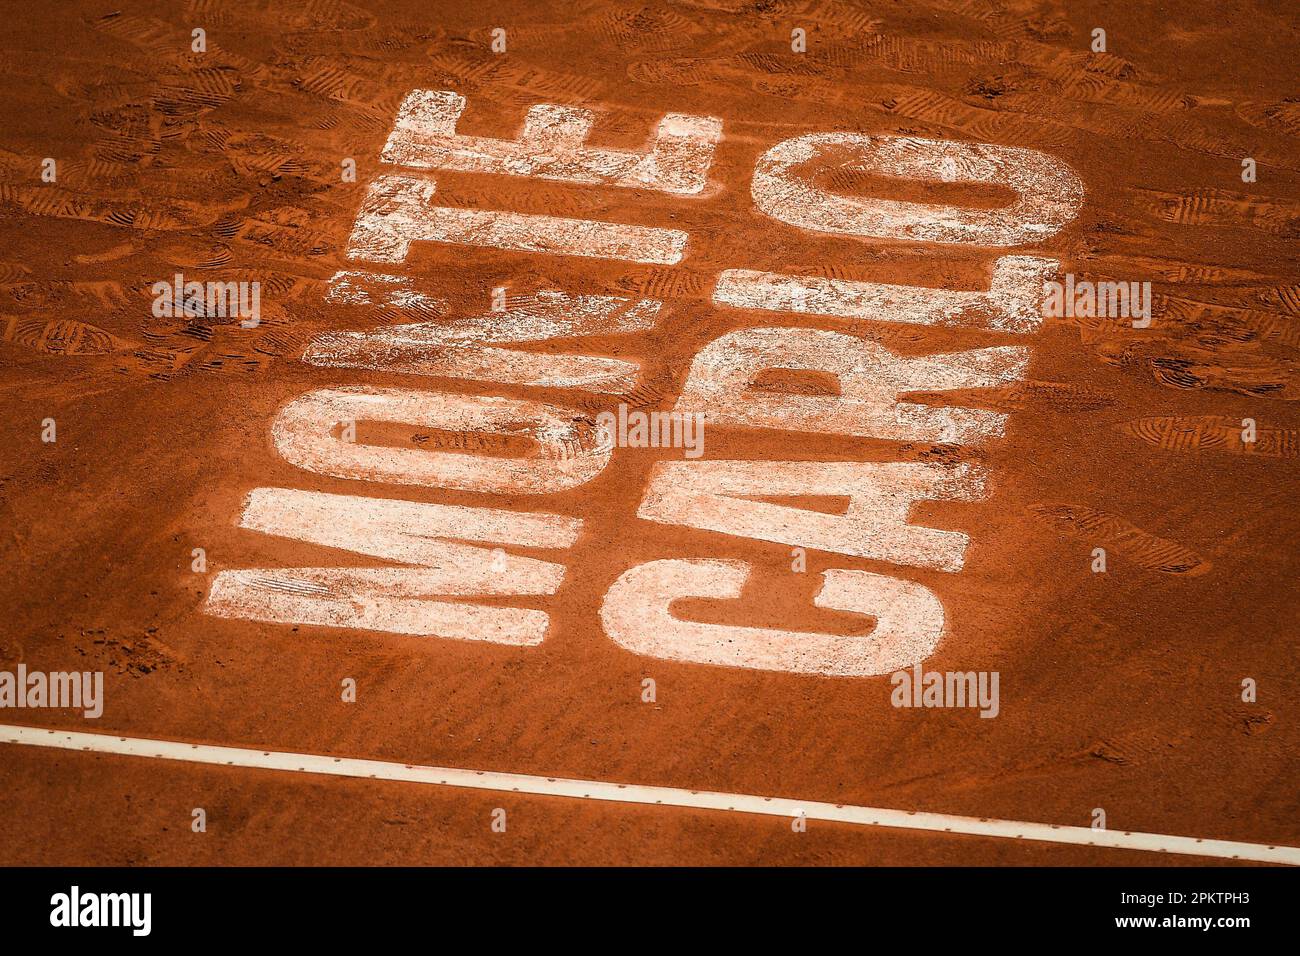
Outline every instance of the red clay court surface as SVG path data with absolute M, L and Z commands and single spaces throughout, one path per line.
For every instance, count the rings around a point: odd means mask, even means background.
M 1297 625 L 1300 320 L 1300 104 L 1295 83 L 1297 16 L 1285 3 L 1203 4 L 1176 14 L 1076 3 L 405 3 L 152 3 L 76 2 L 6 14 L 0 157 L 0 554 L 0 670 L 105 672 L 105 713 L 96 721 L 71 710 L 0 710 L 6 726 L 526 775 L 1087 828 L 1102 808 L 1110 833 L 1139 832 L 1277 847 L 1300 847 Z M 750 426 L 708 429 L 703 461 L 898 462 L 978 467 L 988 475 L 982 498 L 919 502 L 909 521 L 969 537 L 959 572 L 807 548 L 805 572 L 791 571 L 791 545 L 637 517 L 656 462 L 681 461 L 681 449 L 618 448 L 595 478 L 564 491 L 490 493 L 332 476 L 291 464 L 274 443 L 271 426 L 287 404 L 318 388 L 409 389 L 550 403 L 589 417 L 613 407 L 672 410 L 697 352 L 721 336 L 754 328 L 817 329 L 861 336 L 907 357 L 1013 345 L 1029 350 L 1023 378 L 962 401 L 1006 415 L 1003 434 L 977 442 L 910 441 Z M 954 833 L 788 816 L 266 769 L 16 744 L 0 729 L 0 864 L 1201 864 L 1232 858 Z M 564 565 L 554 594 L 482 602 L 545 611 L 545 638 L 532 646 L 214 616 L 207 602 L 221 570 L 383 566 L 381 559 L 239 527 L 247 496 L 262 487 L 565 516 L 582 521 L 571 547 L 505 551 Z M 400 170 L 379 160 L 405 96 L 423 88 L 466 97 L 460 134 L 511 140 L 537 103 L 593 110 L 592 147 L 639 153 L 665 113 L 720 118 L 723 129 L 699 194 L 439 169 L 435 204 L 680 230 L 689 236 L 681 261 L 660 264 L 421 240 L 398 267 L 356 262 L 348 246 L 371 183 Z M 1013 246 L 866 238 L 793 226 L 758 210 L 750 190 L 759 158 L 786 139 L 834 132 L 1035 149 L 1072 170 L 1084 189 L 1077 213 L 1051 236 Z M 892 707 L 890 677 L 810 675 L 635 654 L 605 633 L 601 605 L 622 574 L 648 561 L 744 561 L 753 571 L 739 600 L 683 599 L 671 608 L 679 621 L 868 636 L 872 620 L 812 605 L 826 570 L 868 571 L 923 585 L 942 603 L 943 630 L 923 669 L 1000 674 L 1000 713 Z M 309 364 L 301 359 L 319 334 L 483 315 L 498 287 L 516 304 L 545 291 L 663 302 L 653 326 L 631 334 L 537 344 L 535 351 L 613 356 L 640 365 L 635 387 L 615 392 Z M 1091 317 L 1047 318 L 1029 333 L 781 312 L 716 304 L 717 277 L 729 268 L 943 290 L 987 291 L 996 259 L 1010 255 L 1049 258 L 1077 278 L 1152 282 L 1151 326 Z M 819 155 L 801 173 L 835 194 L 993 209 L 1015 198 L 1005 187 L 872 176 L 840 156 Z M 251 330 L 228 318 L 153 315 L 151 286 L 180 272 L 188 279 L 260 281 L 263 319 Z M 475 445 L 450 429 L 361 423 L 357 441 L 398 449 L 516 455 L 510 440 Z M 331 276 L 357 267 L 411 277 L 427 295 L 418 302 L 354 304 L 331 295 Z M 770 387 L 819 394 L 815 376 Z M 836 505 L 810 494 L 796 505 L 834 512 Z M 1105 28 L 1108 53 L 1091 52 L 1093 28 Z M 57 181 L 41 181 L 43 158 L 57 159 Z M 1256 442 L 1236 438 L 1243 419 L 1256 422 Z M 191 51 L 192 29 L 206 30 L 206 51 Z

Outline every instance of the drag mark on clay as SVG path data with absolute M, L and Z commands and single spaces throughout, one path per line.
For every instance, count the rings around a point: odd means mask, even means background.
M 124 351 L 131 347 L 129 343 L 98 327 L 72 319 L 23 318 L 16 316 L 0 316 L 0 341 L 15 343 L 43 353 L 71 356 L 101 355 Z
M 1104 547 L 1129 559 L 1142 568 L 1163 573 L 1194 577 L 1208 572 L 1212 566 L 1210 562 L 1188 548 L 1145 531 L 1113 514 L 1080 506 L 1044 503 L 1032 506 L 1029 510 L 1044 524 L 1063 536 L 1075 538 Z
M 1244 440 L 1243 421 L 1222 416 L 1186 416 L 1182 417 L 1146 417 L 1118 424 L 1116 428 L 1124 434 L 1166 451 L 1216 451 L 1273 458 L 1300 458 L 1300 432 L 1294 429 L 1256 427 L 1253 441 Z
M 1040 408 L 1058 414 L 1070 414 L 1093 411 L 1112 406 L 1116 400 L 1104 391 L 1075 383 L 1023 381 L 999 387 L 975 391 L 953 390 L 942 392 L 916 391 L 909 394 L 910 400 L 932 404 L 977 404 L 996 410 L 1017 411 L 1029 408 Z

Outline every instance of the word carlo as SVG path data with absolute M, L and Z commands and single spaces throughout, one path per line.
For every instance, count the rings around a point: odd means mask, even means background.
M 561 562 L 515 553 L 521 549 L 570 550 L 584 530 L 575 516 L 267 487 L 251 490 L 238 523 L 245 528 L 383 559 L 382 566 L 225 570 L 214 578 L 206 609 L 225 617 L 524 645 L 543 642 L 550 621 L 539 600 L 558 591 L 567 569 Z M 456 130 L 466 100 L 455 93 L 419 90 L 405 98 L 381 158 L 394 168 L 370 181 L 346 250 L 358 267 L 332 277 L 330 300 L 391 307 L 430 301 L 400 270 L 413 243 L 436 243 L 672 266 L 689 253 L 689 235 L 675 229 L 436 205 L 437 171 L 475 172 L 696 197 L 703 192 L 723 123 L 711 117 L 664 115 L 643 153 L 589 147 L 590 110 L 534 105 L 515 140 L 463 135 Z M 785 140 L 761 155 L 752 177 L 752 200 L 761 214 L 814 233 L 1008 248 L 1049 238 L 1076 215 L 1084 193 L 1068 166 L 1036 150 L 936 140 L 826 132 Z M 546 496 L 588 483 L 608 465 L 615 448 L 599 439 L 587 412 L 534 400 L 407 389 L 347 386 L 311 391 L 282 407 L 270 428 L 274 446 L 287 461 L 323 476 L 478 493 Z M 900 402 L 900 394 L 996 387 L 1023 377 L 1030 350 L 1013 345 L 904 358 L 857 334 L 775 325 L 730 332 L 702 348 L 692 363 L 676 410 L 705 414 L 710 428 L 756 427 L 916 442 L 974 444 L 1002 435 L 1006 416 L 990 410 Z M 922 499 L 973 501 L 984 492 L 984 476 L 974 465 L 915 462 L 680 460 L 655 464 L 637 511 L 638 518 L 806 549 L 955 573 L 962 569 L 968 536 L 910 523 L 911 505 Z M 669 610 L 682 598 L 737 599 L 753 570 L 746 561 L 683 558 L 651 561 L 626 569 L 605 594 L 600 616 L 607 637 L 637 654 L 699 663 L 838 676 L 880 675 L 913 665 L 931 653 L 944 632 L 944 606 L 930 589 L 905 578 L 853 569 L 825 570 L 815 606 L 874 618 L 869 634 L 853 636 L 691 622 Z M 519 350 L 513 346 L 545 340 L 632 334 L 655 326 L 661 301 L 556 292 L 527 299 L 524 306 L 457 319 L 326 333 L 309 344 L 302 359 L 313 366 L 372 370 L 618 394 L 636 385 L 639 363 L 602 355 Z M 1044 283 L 1057 273 L 1056 260 L 1003 254 L 993 262 L 988 290 L 958 291 L 733 269 L 718 275 L 711 301 L 719 308 L 928 325 L 969 326 L 1025 335 L 1039 327 Z M 867 173 L 888 177 L 994 184 L 1013 190 L 1015 200 L 1003 208 L 966 208 L 836 194 L 796 172 L 821 154 L 849 150 Z M 488 438 L 525 429 L 535 451 L 520 459 L 458 451 L 408 449 L 355 441 L 356 421 L 399 423 Z M 773 369 L 828 372 L 839 381 L 839 395 L 784 394 L 753 386 Z M 831 495 L 850 501 L 844 514 L 830 514 L 757 499 Z M 516 606 L 475 602 L 505 596 Z

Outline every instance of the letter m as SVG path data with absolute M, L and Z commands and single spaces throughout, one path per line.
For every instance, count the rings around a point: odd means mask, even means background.
M 206 315 L 211 316 L 232 317 L 240 314 L 239 284 L 235 282 L 221 282 L 211 281 L 206 284 Z
M 507 553 L 501 546 L 563 550 L 575 542 L 582 522 L 565 516 L 341 495 L 279 488 L 258 488 L 249 494 L 240 522 L 241 527 L 397 562 L 389 566 L 230 570 L 219 572 L 212 585 L 205 611 L 216 616 L 280 623 L 341 627 L 530 646 L 544 640 L 550 616 L 540 609 L 469 602 L 468 597 L 506 598 L 554 594 L 565 574 L 563 564 Z

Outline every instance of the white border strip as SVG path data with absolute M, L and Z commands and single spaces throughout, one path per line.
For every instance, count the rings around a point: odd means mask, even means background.
M 1300 848 L 1124 831 L 1117 831 L 814 802 L 762 796 L 415 765 L 373 760 L 251 749 L 7 725 L 0 725 L 0 743 L 230 766 L 397 781 L 495 791 L 745 813 L 893 828 L 1159 852 L 1300 866 Z

